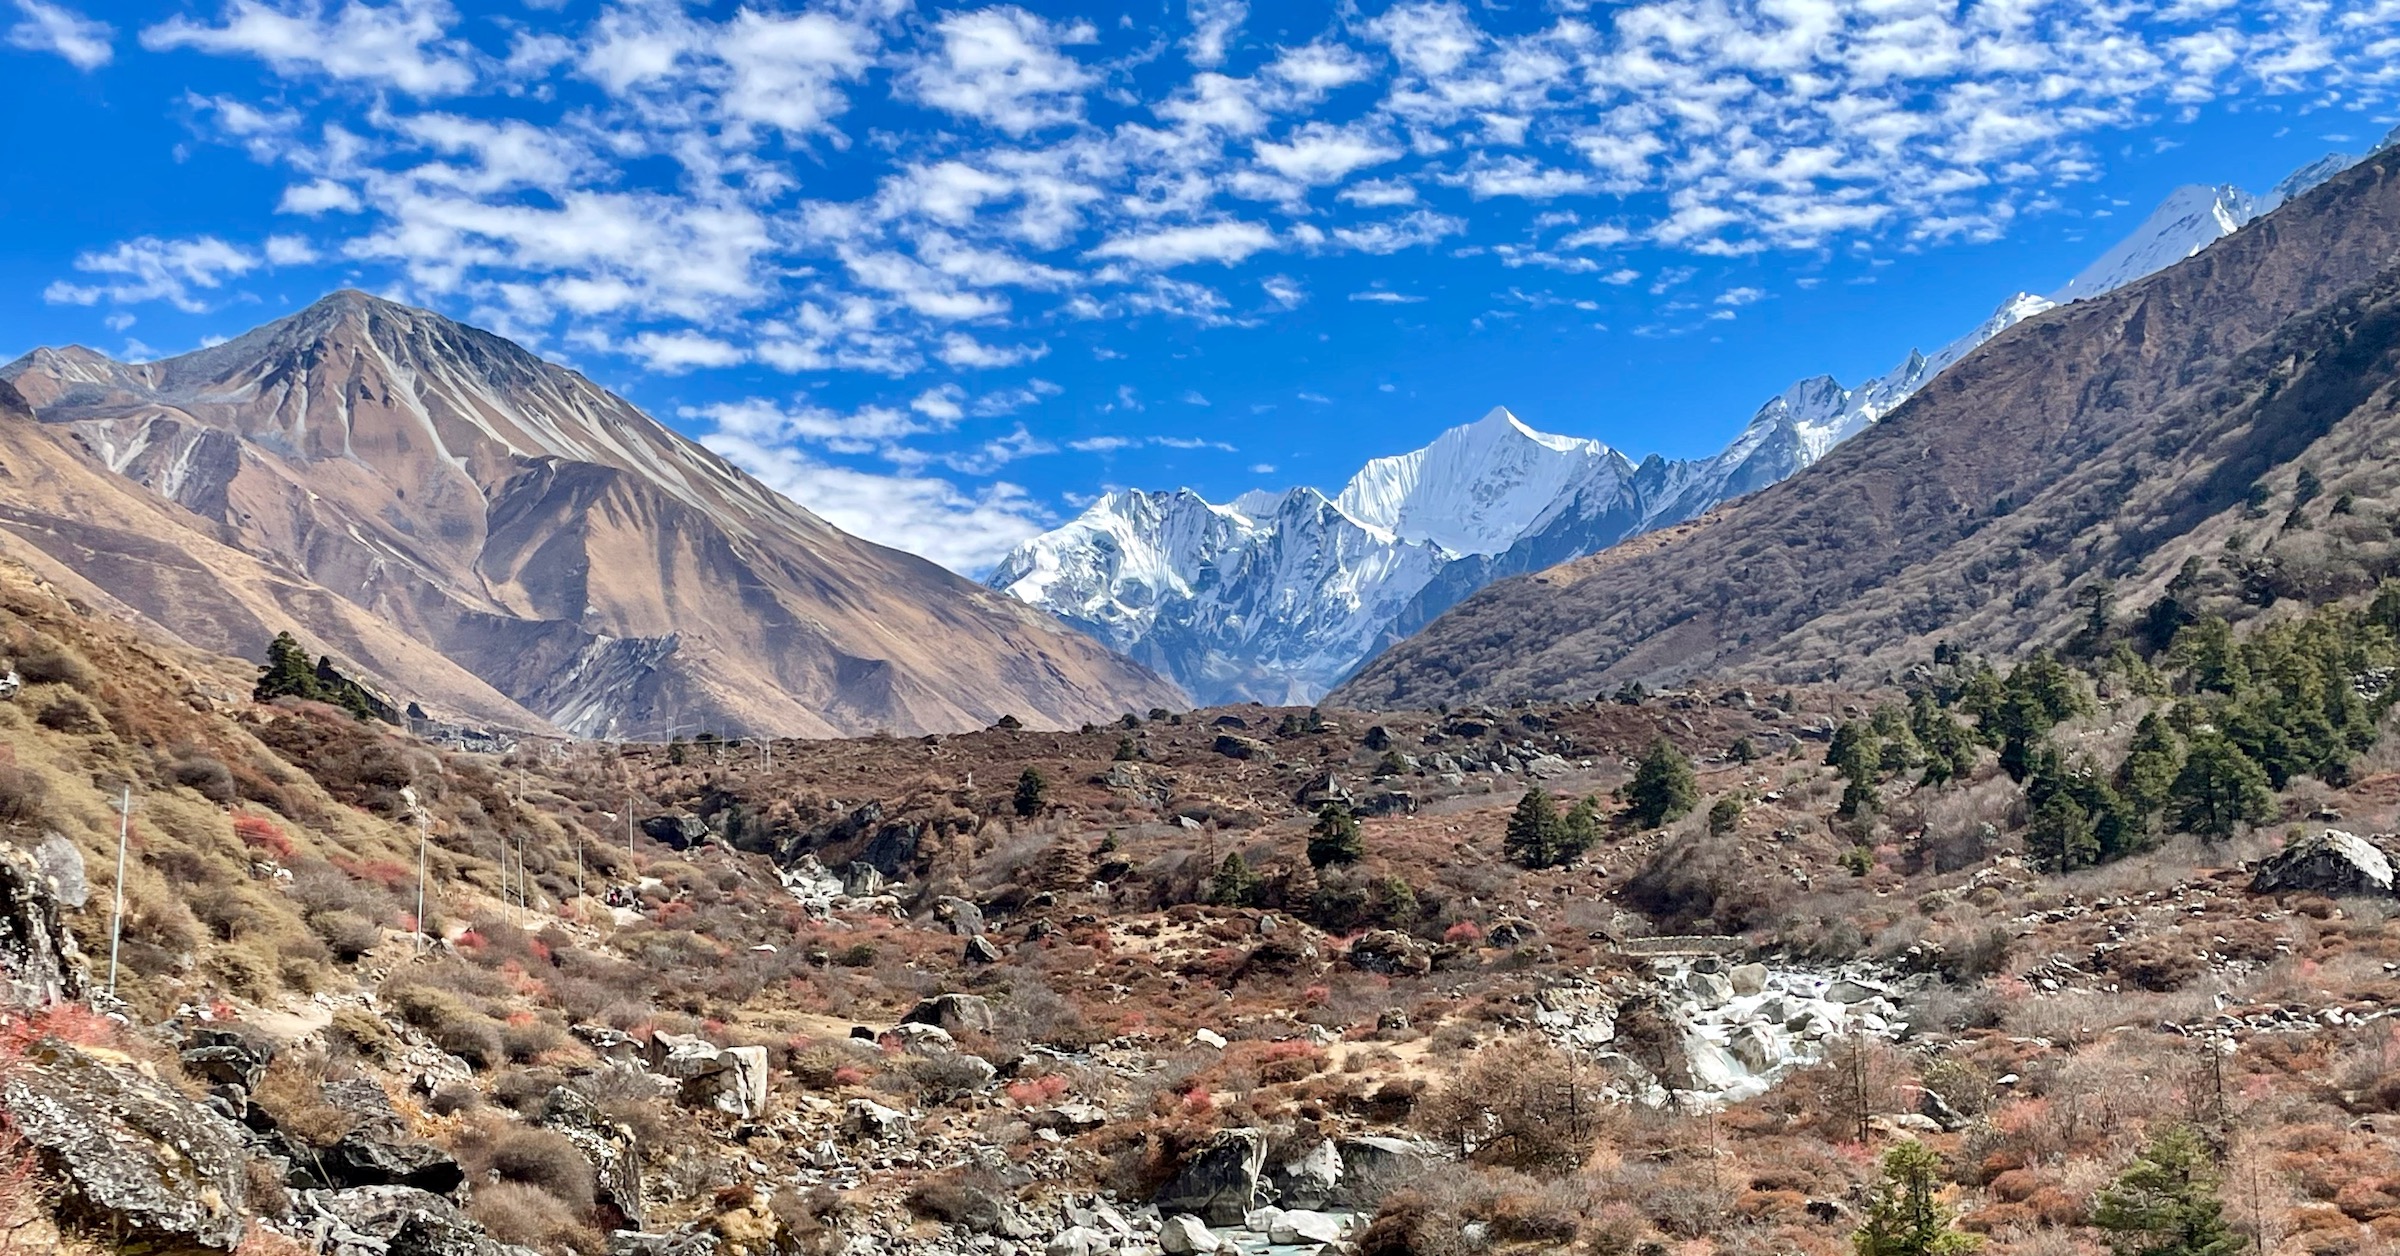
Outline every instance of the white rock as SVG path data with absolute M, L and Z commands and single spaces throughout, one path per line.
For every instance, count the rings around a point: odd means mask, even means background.
M 1279 1245 L 1308 1243 L 1327 1244 L 1339 1242 L 1344 1235 L 1344 1226 L 1340 1220 L 1327 1214 L 1305 1210 L 1290 1210 L 1280 1214 L 1268 1231 L 1270 1241 Z
M 1205 1028 L 1194 1030 L 1193 1041 L 1216 1049 L 1224 1049 L 1228 1044 L 1228 1040 L 1215 1031 Z

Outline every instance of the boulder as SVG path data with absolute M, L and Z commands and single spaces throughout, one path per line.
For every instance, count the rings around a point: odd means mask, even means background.
M 2338 830 L 2327 829 L 2317 835 L 2296 840 L 2260 862 L 2250 888 L 2257 893 L 2309 892 L 2334 896 L 2392 897 L 2396 888 L 2391 856 L 2377 842 Z
M 903 1022 L 936 1025 L 954 1035 L 965 1033 L 988 1035 L 994 1031 L 996 1020 L 991 1004 L 981 996 L 956 992 L 937 995 L 919 1002 L 903 1018 Z
M 1835 981 L 1826 989 L 1824 997 L 1830 1001 L 1847 1005 L 1863 1003 L 1875 998 L 1888 998 L 1892 993 L 1890 989 L 1879 984 L 1853 978 L 1847 978 Z
M 1093 1228 L 1077 1225 L 1061 1231 L 1049 1240 L 1044 1249 L 1046 1256 L 1100 1256 L 1111 1249 L 1110 1237 Z
M 1577 770 L 1572 762 L 1554 755 L 1539 754 L 1525 760 L 1524 771 L 1534 778 L 1543 780 L 1556 779 L 1570 774 Z
M 563 1135 L 591 1163 L 595 1174 L 595 1201 L 607 1230 L 641 1230 L 643 1220 L 641 1162 L 636 1137 L 629 1128 L 609 1120 L 590 1099 L 578 1091 L 562 1086 L 550 1091 L 536 1117 L 537 1124 Z
M 1418 1173 L 1432 1159 L 1433 1153 L 1423 1145 L 1403 1139 L 1380 1136 L 1361 1136 L 1335 1140 L 1334 1147 L 1342 1163 L 1339 1192 L 1342 1202 L 1355 1206 L 1371 1205 L 1384 1192 L 1399 1182 Z
M 495 1241 L 448 1200 L 411 1187 L 371 1186 L 336 1190 L 305 1190 L 293 1195 L 293 1221 L 312 1241 L 310 1245 L 329 1256 L 517 1256 L 527 1250 Z
M 203 1025 L 186 1037 L 180 1059 L 186 1074 L 212 1085 L 236 1086 L 247 1092 L 255 1090 L 272 1058 L 272 1050 L 254 1048 L 250 1041 L 232 1031 Z
M 1047 1129 L 1069 1135 L 1085 1133 L 1102 1127 L 1108 1122 L 1108 1114 L 1104 1108 L 1085 1102 L 1070 1102 L 1027 1114 L 1028 1123 L 1038 1129 Z
M 83 961 L 74 939 L 58 916 L 62 901 L 58 877 L 45 869 L 38 855 L 0 844 L 0 989 L 15 1006 L 41 1008 L 82 996 L 86 979 Z
M 1695 971 L 1685 975 L 1684 988 L 1703 1009 L 1712 1009 L 1721 1007 L 1730 1002 L 1734 996 L 1734 986 L 1724 973 Z
M 652 816 L 641 821 L 639 827 L 645 835 L 677 852 L 686 851 L 706 840 L 711 835 L 706 823 L 697 816 L 689 813 Z
M 69 909 L 81 909 L 89 902 L 90 890 L 84 858 L 74 843 L 61 833 L 49 829 L 32 849 L 34 864 L 46 882 L 51 895 L 59 905 Z
M 765 1115 L 768 1098 L 767 1054 L 762 1046 L 719 1048 L 700 1036 L 662 1033 L 652 1035 L 652 1070 L 679 1083 L 679 1101 L 688 1107 L 711 1108 L 750 1120 Z
M 1728 1052 L 1753 1074 L 1764 1074 L 1782 1062 L 1783 1054 L 1773 1032 L 1759 1022 L 1741 1025 L 1732 1035 L 1728 1045 Z
M 999 963 L 1004 957 L 1002 950 L 985 935 L 979 934 L 969 938 L 964 946 L 962 957 L 965 962 L 978 965 L 989 965 Z
M 1343 1165 L 1339 1152 L 1331 1141 L 1320 1141 L 1303 1154 L 1274 1167 L 1268 1178 L 1281 1204 L 1290 1208 L 1321 1209 L 1333 1203 L 1339 1188 Z
M 1348 963 L 1359 970 L 1388 975 L 1421 975 L 1431 970 L 1430 949 L 1418 939 L 1395 930 L 1382 929 L 1367 932 L 1353 942 L 1348 953 Z
M 1158 1238 L 1161 1251 L 1167 1256 L 1208 1256 L 1221 1250 L 1227 1245 L 1199 1218 L 1186 1213 L 1168 1216 L 1161 1227 Z
M 308 1149 L 287 1138 L 284 1142 L 294 1150 L 294 1169 L 310 1185 L 326 1188 L 402 1186 L 438 1195 L 451 1195 L 465 1183 L 465 1172 L 456 1160 L 438 1146 L 411 1134 L 379 1085 L 369 1078 L 358 1077 L 324 1084 L 319 1091 L 325 1103 L 351 1119 L 351 1128 L 329 1148 Z
M 1271 748 L 1265 743 L 1257 740 L 1228 733 L 1219 735 L 1214 741 L 1212 747 L 1215 753 L 1239 760 L 1247 760 L 1271 755 Z
M 1757 996 L 1764 992 L 1769 973 L 1765 964 L 1751 963 L 1733 967 L 1727 971 L 1726 976 L 1735 995 L 1741 997 Z
M 1279 1245 L 1320 1245 L 1337 1243 L 1343 1238 L 1344 1226 L 1339 1219 L 1320 1212 L 1309 1210 L 1287 1210 L 1277 1216 L 1268 1229 L 1269 1242 Z
M 985 932 L 985 919 L 982 911 L 974 902 L 951 896 L 944 896 L 936 900 L 933 913 L 934 919 L 955 935 L 966 937 L 979 936 Z
M 870 898 L 884 893 L 886 889 L 886 879 L 882 871 L 869 862 L 853 861 L 846 866 L 841 875 L 844 894 L 849 897 L 860 898 Z
M 1266 1137 L 1255 1127 L 1219 1130 L 1210 1141 L 1189 1155 L 1173 1178 L 1158 1193 L 1154 1202 L 1162 1213 L 1192 1213 L 1214 1225 L 1239 1226 L 1254 1204 L 1266 1154 Z
M 25 1052 L 25 1067 L 11 1069 L 0 1083 L 0 1101 L 58 1189 L 54 1202 L 61 1214 L 113 1236 L 118 1250 L 233 1249 L 245 1235 L 249 1202 L 242 1133 L 237 1126 L 168 1085 L 135 1070 L 129 1062 L 45 1038 Z
M 913 1123 L 907 1114 L 866 1099 L 852 1099 L 845 1106 L 845 1124 L 851 1133 L 866 1140 L 880 1142 L 902 1137 L 911 1131 Z

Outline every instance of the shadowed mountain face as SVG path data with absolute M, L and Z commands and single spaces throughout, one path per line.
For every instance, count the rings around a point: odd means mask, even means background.
M 2101 296 L 2054 309 L 2004 332 L 1808 470 L 1699 519 L 1476 594 L 1358 672 L 1330 700 L 1370 708 L 1585 694 L 1632 680 L 1673 681 L 1701 674 L 1795 680 L 1813 676 L 1882 676 L 1926 655 L 1936 641 L 2001 653 L 2063 638 L 2101 587 L 2129 610 L 2154 602 L 2195 557 L 2207 571 L 2236 567 L 2255 600 L 2292 581 L 2371 580 L 2387 566 L 2388 492 L 2400 493 L 2394 382 L 2400 371 L 2400 152 L 2385 150 L 2174 267 Z M 2257 497 L 2290 492 L 2304 468 L 2347 501 L 2339 515 L 2316 521 L 2299 507 L 2268 537 Z M 2385 533 L 2355 545 L 2346 534 L 2362 516 Z M 2283 534 L 2321 526 L 2323 545 Z
M 1181 700 L 1172 685 L 1033 610 L 916 558 L 849 537 L 581 376 L 499 337 L 420 311 L 347 291 L 212 349 L 154 363 L 121 364 L 84 349 L 38 350 L 1 369 L 51 432 L 72 438 L 93 460 L 181 506 L 191 527 L 432 649 L 533 718 L 579 735 L 656 736 L 705 730 L 803 735 L 968 729 L 1009 713 L 1038 724 L 1075 724 Z M 232 634 L 179 603 L 90 579 L 193 644 L 249 654 L 264 638 Z M 425 689 L 420 669 L 370 653 L 353 657 L 407 697 Z M 289 610 L 292 620 L 332 648 L 351 649 L 322 617 Z

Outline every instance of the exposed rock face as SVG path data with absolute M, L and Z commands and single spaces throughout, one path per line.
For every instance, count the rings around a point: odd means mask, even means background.
M 2257 893 L 2310 892 L 2336 896 L 2392 896 L 2395 891 L 2394 868 L 2386 847 L 2377 839 L 2362 838 L 2343 831 L 2330 829 L 2295 842 L 2260 862 L 2251 887 Z
M 608 1120 L 592 1101 L 569 1087 L 559 1087 L 546 1096 L 537 1121 L 571 1141 L 595 1168 L 596 1201 L 611 1229 L 641 1230 L 643 1220 L 641 1163 L 634 1137 L 629 1130 Z
M 119 1251 L 166 1253 L 232 1249 L 244 1236 L 248 1195 L 241 1131 L 226 1119 L 128 1066 L 46 1039 L 0 1082 L 0 1099 L 53 1178 L 63 1185 L 63 1211 L 119 1238 Z
M 64 568 L 195 645 L 243 655 L 261 648 L 263 620 L 293 621 L 310 646 L 343 655 L 396 690 L 470 704 L 475 716 L 592 736 L 662 736 L 677 722 L 732 732 L 815 736 L 979 728 L 1010 712 L 1035 725 L 1066 726 L 1184 701 L 1174 685 L 1034 609 L 919 559 L 850 537 L 582 376 L 489 333 L 357 292 L 342 292 L 226 343 L 163 361 L 128 365 L 78 347 L 38 350 L 0 369 L 43 422 L 20 437 L 56 445 L 49 455 L 0 457 L 0 530 L 48 571 Z M 148 508 L 65 501 L 38 470 L 68 460 L 154 495 Z
M 18 1006 L 41 1008 L 82 996 L 85 978 L 82 959 L 73 938 L 59 918 L 58 878 L 46 872 L 41 857 L 10 846 L 0 846 L 0 978 L 5 980 L 9 1001 Z
M 1254 1204 L 1266 1155 L 1266 1139 L 1258 1129 L 1245 1128 L 1222 1130 L 1189 1157 L 1174 1178 L 1158 1194 L 1154 1203 L 1164 1213 L 1192 1213 L 1213 1225 L 1230 1226 L 1241 1224 Z
M 353 1119 L 354 1124 L 331 1148 L 293 1155 L 294 1165 L 324 1187 L 402 1186 L 439 1195 L 453 1194 L 466 1182 L 463 1168 L 443 1149 L 409 1133 L 380 1086 L 370 1079 L 362 1077 L 329 1083 L 320 1091 L 325 1103 Z
M 347 1189 L 302 1191 L 293 1196 L 294 1223 L 307 1235 L 310 1245 L 325 1256 L 531 1256 L 527 1249 L 495 1242 L 445 1198 L 406 1186 L 371 1186 Z

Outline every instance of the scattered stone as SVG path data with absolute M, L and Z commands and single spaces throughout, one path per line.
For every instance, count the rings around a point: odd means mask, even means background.
M 963 950 L 964 962 L 980 965 L 989 965 L 1001 962 L 1005 956 L 1001 948 L 984 935 L 978 934 L 968 939 Z
M 968 937 L 980 936 L 985 930 L 985 919 L 982 911 L 974 902 L 951 896 L 944 896 L 936 900 L 933 917 L 954 935 Z
M 1265 742 L 1228 733 L 1219 735 L 1211 746 L 1215 753 L 1239 760 L 1249 760 L 1271 754 L 1271 749 Z
M 910 1132 L 913 1123 L 907 1114 L 866 1099 L 851 1099 L 845 1107 L 846 1125 L 853 1134 L 870 1141 L 881 1142 L 900 1138 Z
M 1228 1040 L 1215 1031 L 1204 1027 L 1194 1031 L 1192 1037 L 1194 1042 L 1221 1050 L 1228 1046 Z

